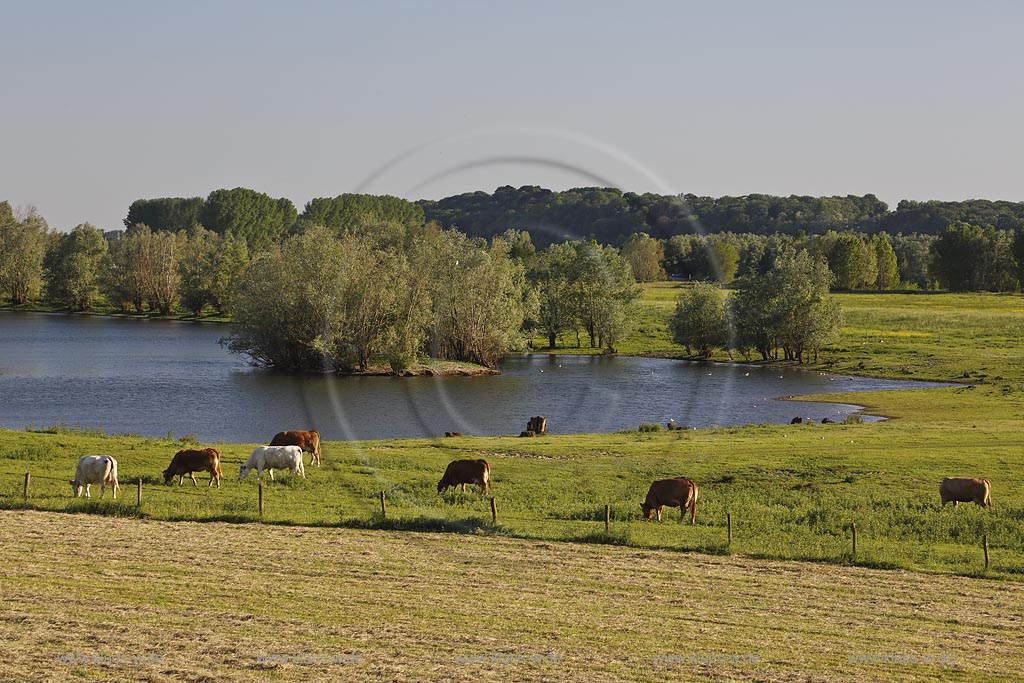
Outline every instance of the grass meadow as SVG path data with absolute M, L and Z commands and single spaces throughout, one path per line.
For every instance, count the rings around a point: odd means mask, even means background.
M 845 322 L 840 339 L 822 353 L 817 364 L 804 364 L 811 369 L 827 369 L 835 372 L 891 378 L 965 382 L 980 381 L 1024 383 L 1024 296 L 1017 294 L 970 293 L 865 293 L 834 293 L 844 312 Z M 684 282 L 658 282 L 645 284 L 634 329 L 618 346 L 622 354 L 685 358 L 685 349 L 671 341 L 668 323 L 680 294 L 690 286 Z M 561 337 L 554 353 L 595 353 L 586 344 L 586 334 L 582 335 L 583 345 L 577 349 L 575 335 Z M 536 352 L 547 352 L 547 340 L 538 337 L 532 341 Z M 712 358 L 718 361 L 731 360 L 726 353 L 719 351 Z
M 480 533 L 539 540 L 609 543 L 639 548 L 655 548 L 972 574 L 984 573 L 982 541 L 987 534 L 991 551 L 990 576 L 1024 580 L 1024 470 L 1020 462 L 1024 393 L 1007 394 L 994 386 L 956 387 L 856 395 L 856 401 L 894 419 L 878 423 L 767 425 L 685 431 L 553 436 L 527 439 L 509 436 L 325 443 L 323 468 L 308 467 L 305 480 L 284 472 L 265 484 L 266 523 Z M 38 432 L 0 431 L 0 506 L 178 521 L 259 521 L 256 474 L 239 484 L 237 472 L 252 444 L 214 444 L 222 453 L 225 476 L 221 489 L 207 487 L 202 474 L 199 487 L 163 484 L 161 473 L 183 441 L 125 436 L 104 436 L 55 428 Z M 678 524 L 671 508 L 661 524 L 642 519 L 639 506 L 652 479 L 688 475 L 701 484 L 696 525 Z M 122 490 L 120 500 L 74 499 L 68 483 L 78 456 L 105 452 L 118 458 Z M 476 491 L 437 493 L 436 484 L 449 460 L 484 456 L 491 464 L 498 519 L 493 525 L 489 500 Z M 938 481 L 952 475 L 983 475 L 992 481 L 994 506 L 989 510 L 970 505 L 939 507 Z M 24 472 L 32 473 L 29 501 L 23 501 Z M 852 523 L 858 527 L 858 555 L 852 556 Z M 604 505 L 612 509 L 609 533 L 604 531 Z M 379 491 L 385 491 L 387 518 L 380 513 Z M 142 479 L 143 505 L 136 506 L 136 485 Z M 733 541 L 727 544 L 729 514 L 732 519 Z

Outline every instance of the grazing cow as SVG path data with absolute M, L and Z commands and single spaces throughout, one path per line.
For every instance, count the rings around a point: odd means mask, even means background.
M 481 487 L 482 493 L 486 494 L 490 484 L 490 467 L 486 460 L 480 459 L 473 460 L 465 459 L 450 462 L 437 486 L 438 494 L 450 487 L 461 486 L 464 493 L 466 484 L 475 484 Z
M 90 497 L 90 484 L 101 484 L 101 499 L 105 493 L 105 489 L 108 484 L 112 486 L 112 494 L 115 501 L 119 486 L 117 478 L 117 461 L 112 457 L 107 455 L 95 456 L 81 456 L 76 467 L 75 478 L 70 482 L 76 498 L 80 496 L 84 488 L 85 497 Z
M 320 436 L 318 431 L 314 430 L 309 431 L 295 430 L 290 430 L 277 433 L 270 442 L 269 446 L 285 446 L 292 445 L 299 446 L 302 450 L 311 454 L 311 465 L 315 463 L 319 468 L 321 461 Z
M 301 448 L 295 444 L 285 446 L 260 446 L 255 449 L 244 464 L 240 466 L 239 481 L 244 480 L 252 470 L 257 470 L 257 479 L 261 478 L 263 470 L 268 470 L 272 481 L 274 478 L 273 469 L 287 469 L 294 473 L 298 473 L 305 479 L 302 452 Z
M 698 486 L 696 482 L 687 478 L 672 478 L 674 479 L 657 480 L 652 483 L 648 492 L 645 502 L 641 504 L 644 517 L 648 519 L 652 518 L 652 513 L 656 512 L 657 520 L 661 521 L 663 507 L 680 507 L 680 516 L 678 522 L 682 522 L 688 507 L 691 512 L 691 524 L 694 523 L 698 492 Z
M 196 487 L 197 483 L 193 473 L 197 471 L 206 471 L 210 473 L 210 481 L 209 486 L 213 486 L 215 480 L 218 488 L 222 474 L 219 452 L 211 447 L 200 450 L 180 450 L 174 456 L 169 466 L 163 473 L 166 485 L 172 482 L 174 476 L 179 476 L 179 485 L 183 483 L 183 478 L 187 473 Z
M 958 477 L 959 478 L 944 478 L 938 487 L 943 508 L 947 502 L 953 502 L 955 508 L 961 502 L 973 502 L 981 507 L 991 506 L 990 491 L 990 484 L 987 479 Z

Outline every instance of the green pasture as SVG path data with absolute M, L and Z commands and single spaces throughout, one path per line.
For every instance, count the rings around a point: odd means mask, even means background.
M 974 574 L 983 572 L 982 539 L 987 534 L 991 551 L 990 575 L 1024 580 L 1024 441 L 1019 426 L 1024 415 L 1024 394 L 987 386 L 835 396 L 868 405 L 870 411 L 894 418 L 882 423 L 842 425 L 768 425 L 689 431 L 539 437 L 461 437 L 444 439 L 325 443 L 323 468 L 307 467 L 305 480 L 285 472 L 265 484 L 266 523 L 400 529 L 505 535 L 530 539 L 607 543 L 632 546 Z M 164 485 L 160 473 L 185 442 L 54 429 L 37 432 L 0 431 L 0 506 L 177 520 L 250 522 L 259 520 L 256 474 L 239 484 L 236 473 L 253 445 L 212 444 L 222 452 L 225 476 L 221 489 L 208 489 L 205 475 L 197 475 L 201 485 Z M 671 476 L 690 476 L 701 484 L 696 525 L 676 524 L 678 510 L 668 508 L 663 523 L 642 520 L 639 505 L 651 480 Z M 118 459 L 122 493 L 116 504 L 108 498 L 73 499 L 69 484 L 78 456 L 108 452 Z M 491 464 L 498 519 L 493 525 L 489 500 L 476 491 L 437 493 L 436 484 L 449 460 L 484 456 Z M 985 476 L 992 482 L 994 506 L 988 510 L 969 505 L 940 509 L 937 488 L 943 476 Z M 24 473 L 31 472 L 29 500 L 23 501 Z M 135 506 L 138 479 L 143 481 L 143 504 Z M 852 523 L 858 531 L 857 556 L 852 556 Z M 604 505 L 611 509 L 610 532 L 604 531 Z M 379 491 L 384 491 L 388 516 L 381 516 Z M 727 544 L 727 515 L 732 519 L 733 543 Z
M 841 293 L 833 295 L 842 307 L 845 320 L 840 339 L 823 351 L 817 364 L 805 364 L 807 368 L 831 370 L 835 372 L 890 378 L 965 382 L 1024 383 L 1024 295 L 980 293 Z M 633 331 L 619 344 L 619 352 L 628 355 L 643 355 L 685 358 L 685 349 L 671 341 L 668 322 L 679 296 L 690 284 L 683 282 L 645 283 Z M 561 337 L 555 353 L 596 353 L 585 343 L 577 349 L 575 334 Z M 740 356 L 731 359 L 723 350 L 712 356 L 716 361 L 747 360 Z M 532 341 L 537 352 L 547 352 L 545 339 L 537 338 Z M 760 361 L 755 353 L 749 360 Z

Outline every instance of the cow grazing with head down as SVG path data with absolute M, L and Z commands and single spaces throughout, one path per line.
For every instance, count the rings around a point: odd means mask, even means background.
M 93 484 L 101 485 L 101 498 L 103 497 L 107 484 L 111 485 L 113 497 L 116 501 L 116 495 L 119 488 L 117 477 L 117 462 L 113 457 L 106 455 L 94 456 L 81 456 L 76 467 L 75 478 L 70 481 L 75 497 L 80 497 L 84 488 L 85 497 L 91 497 L 89 487 Z
M 981 507 L 991 506 L 990 491 L 990 484 L 987 479 L 960 477 L 956 478 L 944 478 L 938 487 L 943 508 L 947 502 L 953 502 L 955 508 L 961 502 L 973 502 Z
M 311 454 L 311 465 L 315 463 L 319 468 L 321 461 L 320 434 L 317 430 L 304 431 L 302 430 L 290 430 L 277 433 L 270 442 L 269 446 L 285 446 L 292 445 L 299 446 L 302 450 Z
M 240 466 L 239 481 L 244 480 L 252 470 L 257 470 L 257 479 L 261 478 L 263 470 L 269 470 L 270 479 L 274 480 L 273 469 L 286 469 L 298 474 L 305 478 L 302 453 L 301 447 L 294 445 L 286 446 L 260 446 L 255 449 L 244 464 Z
M 646 519 L 650 519 L 655 511 L 659 522 L 661 521 L 662 510 L 664 506 L 680 508 L 680 516 L 678 522 L 682 522 L 688 508 L 691 513 L 691 524 L 694 523 L 698 492 L 698 486 L 696 482 L 687 478 L 672 478 L 674 479 L 657 480 L 652 483 L 646 497 L 645 502 L 641 504 L 643 514 Z
M 199 450 L 181 450 L 176 453 L 167 469 L 163 473 L 166 485 L 172 482 L 174 476 L 179 476 L 179 485 L 182 485 L 183 477 L 187 474 L 190 478 L 194 486 L 198 485 L 193 473 L 197 471 L 206 471 L 210 473 L 210 481 L 209 486 L 213 487 L 214 481 L 219 488 L 222 474 L 219 452 L 211 447 Z
M 485 495 L 490 485 L 490 467 L 487 461 L 482 459 L 466 459 L 450 462 L 437 486 L 438 494 L 450 487 L 461 486 L 464 493 L 466 484 L 474 484 L 480 486 Z

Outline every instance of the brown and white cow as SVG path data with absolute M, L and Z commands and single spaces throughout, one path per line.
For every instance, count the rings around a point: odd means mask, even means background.
M 981 507 L 991 506 L 990 491 L 990 484 L 987 479 L 958 477 L 956 478 L 944 478 L 938 487 L 943 508 L 947 502 L 953 502 L 955 508 L 961 502 L 973 502 Z
M 661 521 L 663 507 L 680 507 L 680 513 L 679 522 L 682 522 L 688 508 L 691 512 L 691 524 L 694 523 L 698 492 L 698 486 L 696 482 L 687 478 L 672 478 L 674 479 L 657 480 L 652 483 L 646 497 L 645 502 L 641 504 L 644 517 L 648 519 L 652 518 L 652 513 L 656 512 L 657 520 Z
M 490 484 L 490 467 L 487 461 L 482 459 L 464 459 L 450 462 L 437 486 L 438 494 L 450 487 L 461 486 L 464 493 L 466 484 L 475 484 L 481 487 L 482 493 L 486 494 Z
M 183 478 L 187 473 L 195 487 L 197 483 L 193 473 L 197 471 L 206 471 L 210 473 L 210 481 L 209 486 L 213 487 L 214 481 L 219 488 L 222 474 L 219 452 L 211 447 L 199 450 L 189 449 L 179 451 L 174 455 L 170 464 L 163 474 L 165 478 L 165 484 L 170 484 L 174 476 L 179 476 L 179 485 L 183 483 Z
M 294 445 L 299 446 L 301 450 L 311 454 L 311 465 L 315 463 L 319 468 L 321 461 L 321 457 L 320 436 L 317 430 L 304 431 L 302 430 L 289 430 L 277 433 L 269 443 L 270 446 L 283 446 Z

